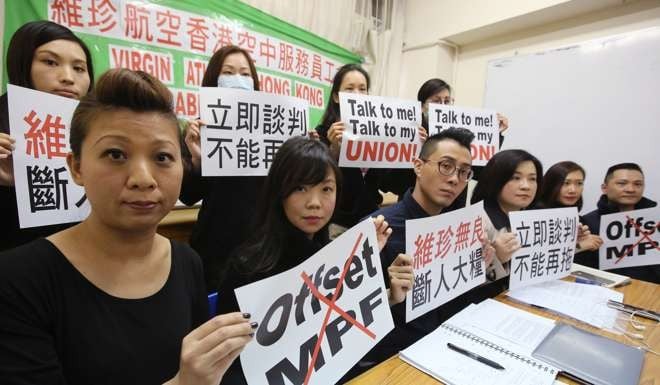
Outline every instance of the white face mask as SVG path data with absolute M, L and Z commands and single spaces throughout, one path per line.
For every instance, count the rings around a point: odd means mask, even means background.
M 253 80 L 251 76 L 234 75 L 220 75 L 218 78 L 218 87 L 227 88 L 233 88 L 246 90 L 253 91 L 254 87 Z

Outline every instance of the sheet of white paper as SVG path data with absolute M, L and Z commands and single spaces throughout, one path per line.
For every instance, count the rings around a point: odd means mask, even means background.
M 619 292 L 600 286 L 561 281 L 549 281 L 507 292 L 509 297 L 522 302 L 542 307 L 592 325 L 601 328 L 613 329 L 618 315 L 617 311 L 606 306 L 608 300 L 623 301 L 623 294 Z
M 309 384 L 334 384 L 381 339 L 394 327 L 380 264 L 375 228 L 370 218 L 352 228 L 296 267 L 268 278 L 236 289 L 235 292 L 241 311 L 252 313 L 252 320 L 260 322 L 254 340 L 246 346 L 241 355 L 241 364 L 249 384 L 282 383 L 301 383 L 309 375 Z M 345 274 L 339 297 L 333 305 L 331 301 L 343 274 Z M 309 374 L 314 348 L 318 348 L 315 364 Z M 349 267 L 344 267 L 350 259 Z

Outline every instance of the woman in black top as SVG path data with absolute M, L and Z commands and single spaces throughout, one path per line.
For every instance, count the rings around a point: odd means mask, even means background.
M 9 83 L 14 85 L 33 89 L 79 100 L 93 88 L 93 68 L 91 55 L 85 43 L 64 26 L 48 21 L 34 21 L 25 24 L 18 29 L 11 38 L 7 52 L 7 71 Z M 0 231 L 0 251 L 10 249 L 40 237 L 49 235 L 71 226 L 72 224 L 54 225 L 20 229 L 19 223 L 11 153 L 14 149 L 14 140 L 9 133 L 9 118 L 7 93 L 0 96 L 0 215 L 2 227 Z
M 583 203 L 582 195 L 584 186 L 585 172 L 583 168 L 575 162 L 569 161 L 563 161 L 551 166 L 546 172 L 543 178 L 543 185 L 540 191 L 538 206 L 544 208 L 577 207 L 578 212 L 582 209 Z M 590 234 L 587 227 L 582 225 L 582 235 L 578 241 L 574 261 L 581 264 L 585 264 L 584 255 L 577 254 L 584 251 L 597 251 L 603 243 L 602 239 L 596 234 Z M 580 216 L 580 224 L 585 223 Z
M 238 305 L 234 292 L 235 288 L 275 275 L 298 265 L 314 254 L 329 242 L 327 227 L 335 209 L 336 199 L 343 187 L 342 175 L 326 146 L 315 140 L 302 137 L 295 137 L 286 141 L 278 151 L 267 176 L 256 216 L 257 226 L 251 238 L 237 249 L 237 258 L 233 259 L 229 274 L 218 289 L 218 310 L 222 312 L 238 311 Z M 401 254 L 388 269 L 391 284 L 388 293 L 390 305 L 402 302 L 413 281 L 411 258 Z M 238 359 L 222 381 L 227 384 L 246 383 Z M 380 248 L 384 246 L 392 231 L 380 216 L 374 220 Z
M 216 385 L 229 365 L 250 339 L 253 328 L 246 315 L 236 313 L 219 316 L 207 322 L 207 301 L 201 278 L 201 264 L 196 254 L 188 247 L 168 240 L 156 233 L 157 225 L 175 204 L 180 190 L 183 168 L 177 119 L 172 110 L 172 95 L 162 83 L 144 72 L 116 69 L 101 76 L 95 90 L 81 100 L 72 117 L 70 140 L 71 150 L 66 159 L 75 183 L 83 186 L 91 207 L 90 215 L 82 223 L 46 238 L 42 238 L 0 255 L 0 383 L 4 385 L 25 384 L 166 384 Z
M 451 86 L 443 80 L 438 78 L 433 78 L 424 82 L 418 91 L 417 95 L 417 99 L 422 105 L 422 130 L 424 134 L 420 137 L 426 138 L 428 130 L 428 115 L 429 103 L 449 105 L 454 105 Z M 396 193 L 400 201 L 408 189 L 415 186 L 416 177 L 412 169 L 393 169 L 387 171 L 382 180 L 382 189 Z M 460 195 L 456 198 L 452 204 L 442 212 L 446 212 L 465 207 L 467 200 L 467 186 Z M 499 123 L 500 148 L 504 139 L 503 132 L 508 129 L 508 119 L 504 116 L 498 113 L 497 115 Z M 471 179 L 478 182 L 483 166 L 472 166 L 474 175 Z
M 246 240 L 255 212 L 255 208 L 264 178 L 260 176 L 201 177 L 201 160 L 200 127 L 204 124 L 199 120 L 191 121 L 186 131 L 185 142 L 191 159 L 185 173 L 181 192 L 180 200 L 188 205 L 196 204 L 201 198 L 202 205 L 190 239 L 191 246 L 201 255 L 204 266 L 206 287 L 210 293 L 217 288 L 220 276 L 224 273 L 228 258 L 239 244 Z M 210 60 L 202 81 L 202 87 L 223 87 L 259 91 L 259 82 L 255 66 L 248 52 L 238 46 L 225 46 L 214 53 Z

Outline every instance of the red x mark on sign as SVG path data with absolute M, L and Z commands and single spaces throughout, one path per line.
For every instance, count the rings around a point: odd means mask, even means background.
M 629 223 L 636 228 L 636 230 L 640 232 L 641 236 L 637 242 L 628 248 L 627 252 L 623 253 L 615 262 L 615 264 L 619 263 L 623 258 L 623 257 L 631 255 L 635 247 L 643 241 L 648 240 L 653 245 L 657 243 L 649 237 L 655 230 L 651 230 L 645 233 L 642 229 L 633 219 L 626 215 L 626 218 Z M 660 250 L 660 247 L 656 246 L 655 245 L 655 249 Z M 660 223 L 656 223 L 656 229 L 660 224 Z
M 304 384 L 308 384 L 319 353 L 320 348 L 330 316 L 333 310 L 340 314 L 340 316 L 361 330 L 371 338 L 375 339 L 376 335 L 352 317 L 342 309 L 336 305 L 337 296 L 340 291 L 346 275 L 351 264 L 352 259 L 363 236 L 363 233 L 360 233 L 346 261 L 341 275 L 331 299 L 330 300 L 320 293 L 305 272 L 301 272 L 301 276 L 313 295 L 328 306 L 322 325 L 317 342 L 313 351 L 312 358 L 305 377 Z

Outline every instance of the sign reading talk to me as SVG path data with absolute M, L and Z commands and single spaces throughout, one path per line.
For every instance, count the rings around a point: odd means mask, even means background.
M 518 238 L 521 248 L 512 255 L 509 289 L 511 290 L 533 284 L 562 278 L 570 274 L 572 264 L 575 251 L 579 221 L 576 207 L 517 211 L 509 213 L 512 231 Z
M 659 231 L 660 207 L 649 208 L 611 214 L 601 216 L 600 233 L 603 243 L 599 251 L 599 268 L 605 270 L 636 266 L 653 265 L 660 265 L 660 238 Z
M 11 136 L 16 139 L 15 148 L 12 154 L 19 222 L 21 228 L 50 225 L 80 221 L 87 217 L 90 211 L 83 187 L 74 183 L 67 167 L 66 158 L 69 151 L 69 124 L 79 101 L 9 84 L 8 89 L 8 99 L 10 130 Z
M 252 313 L 252 319 L 259 322 L 253 342 L 247 344 L 241 355 L 243 371 L 249 384 L 334 384 L 381 339 L 394 327 L 383 278 L 375 229 L 372 219 L 367 219 L 346 232 L 321 250 L 296 267 L 271 277 L 236 289 L 235 292 L 241 311 Z
M 472 163 L 473 166 L 484 166 L 499 149 L 499 124 L 496 111 L 487 109 L 478 109 L 461 107 L 430 103 L 428 115 L 429 120 L 428 124 L 429 135 L 435 134 L 452 127 L 468 129 L 474 133 L 475 137 L 471 145 Z
M 413 159 L 417 156 L 421 148 L 421 143 L 418 133 L 418 128 L 421 123 L 421 105 L 418 101 L 414 101 L 350 93 L 339 93 L 341 117 L 344 127 L 339 161 L 339 165 L 343 167 L 394 168 L 411 168 Z

